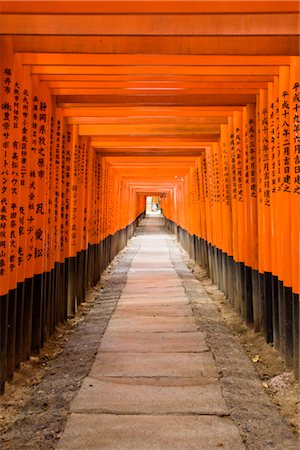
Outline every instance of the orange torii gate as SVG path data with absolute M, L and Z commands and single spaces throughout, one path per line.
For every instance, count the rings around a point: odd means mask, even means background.
M 299 68 L 299 4 L 295 1 L 214 1 L 96 1 L 78 2 L 54 1 L 0 1 L 0 106 L 0 303 L 1 307 L 0 376 L 1 392 L 17 367 L 33 352 L 38 352 L 57 324 L 74 315 L 88 288 L 96 284 L 102 271 L 132 235 L 140 217 L 144 216 L 146 195 L 159 195 L 167 224 L 197 261 L 206 268 L 212 278 L 247 323 L 252 324 L 280 349 L 288 364 L 299 375 L 299 206 L 300 180 L 299 125 L 300 91 Z

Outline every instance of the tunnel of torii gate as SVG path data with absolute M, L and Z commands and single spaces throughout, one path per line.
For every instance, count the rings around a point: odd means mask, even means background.
M 198 263 L 203 266 L 245 321 L 279 349 L 289 367 L 299 374 L 299 200 L 300 188 L 299 117 L 300 100 L 299 69 L 299 3 L 295 1 L 111 1 L 54 1 L 0 1 L 0 76 L 1 80 L 0 141 L 0 278 L 1 326 L 1 392 L 16 368 L 34 352 L 38 352 L 59 323 L 74 315 L 89 288 L 98 282 L 102 271 L 132 236 L 140 218 L 145 214 L 146 196 L 159 196 L 167 226 Z

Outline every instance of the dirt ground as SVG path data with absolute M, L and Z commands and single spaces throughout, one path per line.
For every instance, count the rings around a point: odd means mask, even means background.
M 84 377 L 88 374 L 107 324 L 115 308 L 122 290 L 126 282 L 126 274 L 137 248 L 134 238 L 128 248 L 119 254 L 104 273 L 98 286 L 91 290 L 84 303 L 79 307 L 76 317 L 57 329 L 56 333 L 48 342 L 39 357 L 31 357 L 29 361 L 21 365 L 21 369 L 16 372 L 13 383 L 8 383 L 5 395 L 0 398 L 0 450 L 28 448 L 34 450 L 40 449 L 47 450 L 54 449 L 64 427 L 70 402 L 78 390 Z M 273 426 L 275 440 L 277 430 L 284 429 L 283 421 L 288 423 L 295 435 L 299 435 L 299 384 L 285 366 L 276 349 L 265 342 L 261 335 L 246 326 L 232 309 L 223 295 L 210 281 L 203 270 L 193 262 L 181 248 L 177 245 L 177 256 L 179 251 L 195 277 L 203 282 L 203 291 L 211 300 L 213 308 L 217 309 L 222 319 L 219 323 L 220 332 L 215 335 L 210 330 L 214 329 L 215 325 L 206 320 L 203 307 L 190 289 L 190 299 L 196 318 L 199 311 L 199 327 L 207 328 L 208 343 L 215 352 L 215 358 L 222 369 L 219 375 L 223 377 L 223 391 L 226 402 L 230 405 L 234 419 L 240 424 L 246 447 L 252 449 L 278 448 L 270 438 Z M 258 430 L 243 410 L 243 401 L 253 402 L 258 384 L 251 385 L 250 393 L 247 398 L 244 390 L 235 385 L 231 385 L 230 377 L 226 376 L 228 360 L 234 360 L 235 344 L 227 348 L 228 356 L 222 348 L 223 333 L 232 334 L 229 338 L 239 342 L 256 372 L 263 395 L 258 393 L 258 408 L 265 404 L 264 393 L 273 402 L 283 419 L 271 421 L 266 427 L 268 432 L 266 436 L 252 436 L 260 433 L 264 425 Z M 284 447 L 284 450 L 296 449 L 294 440 L 293 445 Z M 185 284 L 192 283 L 189 273 Z M 254 402 L 250 407 L 256 415 Z M 236 361 L 238 372 L 239 356 L 237 354 Z M 256 442 L 262 442 L 261 446 L 257 447 Z
M 69 319 L 67 323 L 57 328 L 56 332 L 47 343 L 38 357 L 31 357 L 29 361 L 21 364 L 21 368 L 15 373 L 13 382 L 7 384 L 5 394 L 0 399 L 0 446 L 1 450 L 11 449 L 16 450 L 27 448 L 33 450 L 49 450 L 55 448 L 57 442 L 63 429 L 68 413 L 70 402 L 79 389 L 83 379 L 88 375 L 102 337 L 124 287 L 130 263 L 135 252 L 134 238 L 131 243 L 131 251 L 127 258 L 127 247 L 119 254 L 103 273 L 97 286 L 90 290 L 84 302 L 80 306 L 74 318 Z M 117 264 L 117 271 L 112 273 Z M 123 262 L 119 263 L 121 257 Z
M 224 321 L 241 344 L 249 358 L 266 392 L 273 403 L 277 406 L 280 413 L 291 426 L 294 432 L 300 434 L 300 401 L 299 380 L 296 380 L 292 371 L 287 370 L 285 363 L 278 351 L 272 344 L 268 344 L 260 333 L 256 333 L 253 328 L 246 325 L 228 302 L 224 295 L 212 282 L 207 276 L 205 271 L 189 258 L 186 252 L 183 252 L 185 261 L 194 274 L 194 276 L 202 282 L 208 294 L 216 306 Z

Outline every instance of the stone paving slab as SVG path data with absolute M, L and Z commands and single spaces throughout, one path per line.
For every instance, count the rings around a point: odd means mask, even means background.
M 205 334 L 201 332 L 168 333 L 134 333 L 136 332 L 129 333 L 111 332 L 107 330 L 100 345 L 99 352 L 129 352 L 145 353 L 150 352 L 154 353 L 161 352 L 175 353 L 182 352 L 203 352 L 208 350 L 205 340 Z
M 191 317 L 167 317 L 169 318 L 161 317 L 142 317 L 126 317 L 122 318 L 118 317 L 113 317 L 110 321 L 107 328 L 108 332 L 116 331 L 125 332 L 129 331 L 142 332 L 172 332 L 180 331 L 178 332 L 188 331 L 192 332 L 197 331 L 197 327 L 193 318 Z
M 163 283 L 160 284 L 155 286 L 151 285 L 147 286 L 143 286 L 143 280 L 139 280 L 139 284 L 135 285 L 129 285 L 124 288 L 123 292 L 124 294 L 128 292 L 129 291 L 133 294 L 141 292 L 150 293 L 159 291 L 165 294 L 170 293 L 185 293 L 185 291 L 182 285 L 182 283 L 173 283 L 167 284 L 165 281 L 165 287 Z
M 152 377 L 119 377 L 111 376 L 113 377 L 106 376 L 100 377 L 100 375 L 96 380 L 107 382 L 112 382 L 120 384 L 136 385 L 137 386 L 141 385 L 148 386 L 186 386 L 206 386 L 216 383 L 216 377 L 204 377 L 200 378 L 194 377 L 158 377 L 160 376 Z
M 97 353 L 90 375 L 95 378 L 105 376 L 127 376 L 138 377 L 142 376 L 147 377 L 165 376 L 169 377 L 173 376 L 178 377 L 217 377 L 218 375 L 212 355 L 209 353 L 126 353 L 107 353 Z
M 135 297 L 121 297 L 118 304 L 121 305 L 184 305 L 184 304 L 188 306 L 189 302 L 187 298 L 183 296 L 155 296 L 157 297 L 150 296 L 146 297 L 146 296 L 139 295 Z
M 84 381 L 79 393 L 72 403 L 71 412 L 77 412 L 124 414 L 179 414 L 228 415 L 228 410 L 222 397 L 221 389 L 217 380 L 213 383 L 203 386 L 169 386 L 137 385 L 127 384 L 109 381 L 101 381 L 88 377 Z
M 114 317 L 124 317 L 128 316 L 135 317 L 143 316 L 148 317 L 193 317 L 192 308 L 188 305 L 181 305 L 177 304 L 175 305 L 145 305 L 137 306 L 125 305 L 121 306 L 119 305 L 114 314 Z
M 69 419 L 63 436 L 58 445 L 58 450 L 159 450 L 215 450 L 219 449 L 226 450 L 246 450 L 236 427 L 230 419 L 213 416 L 159 416 L 94 414 L 76 414 L 72 413 Z
M 154 287 L 153 282 L 150 282 L 150 281 L 146 284 L 145 280 L 136 279 L 134 283 L 130 283 L 124 288 L 123 293 L 125 293 L 130 290 L 133 293 L 140 291 L 147 292 L 158 291 L 158 290 L 164 293 L 171 291 L 175 290 L 174 291 L 178 290 L 182 292 L 185 292 L 182 283 L 178 282 L 178 280 L 173 280 L 169 283 L 166 282 L 166 280 L 162 280 L 157 282 Z

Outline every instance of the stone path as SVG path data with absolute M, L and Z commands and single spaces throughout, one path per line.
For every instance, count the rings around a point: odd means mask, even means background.
M 140 247 L 132 262 L 127 282 L 115 311 L 106 330 L 90 373 L 73 401 L 65 430 L 58 445 L 58 449 L 148 450 L 209 450 L 218 448 L 236 450 L 245 448 L 236 425 L 231 419 L 224 401 L 214 359 L 206 344 L 205 333 L 198 331 L 182 282 L 170 261 L 168 243 L 170 237 L 162 227 L 162 219 L 152 218 L 146 220 L 145 232 L 135 238 L 140 241 Z

